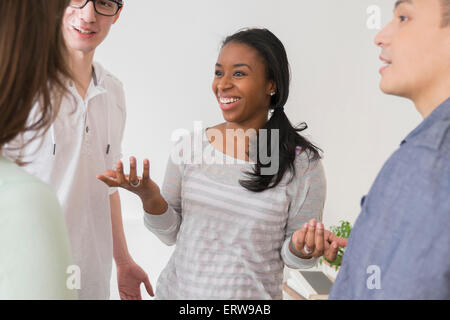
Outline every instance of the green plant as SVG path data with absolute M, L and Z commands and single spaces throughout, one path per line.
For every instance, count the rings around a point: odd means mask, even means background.
M 334 226 L 330 227 L 330 231 L 334 233 L 336 236 L 341 237 L 348 239 L 350 235 L 352 229 L 352 225 L 347 221 L 341 221 L 339 226 Z M 329 261 L 324 255 L 323 259 L 328 262 L 331 266 L 334 266 L 336 270 L 341 266 L 342 260 L 345 250 L 345 248 L 343 248 L 339 247 L 336 259 L 333 261 Z M 322 263 L 322 260 L 320 260 L 320 263 Z

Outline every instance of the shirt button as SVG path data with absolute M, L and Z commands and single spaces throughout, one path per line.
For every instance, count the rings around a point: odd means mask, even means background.
M 367 196 L 363 196 L 360 202 L 360 206 L 363 207 Z

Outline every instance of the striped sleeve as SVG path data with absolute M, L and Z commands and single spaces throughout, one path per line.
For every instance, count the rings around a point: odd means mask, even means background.
M 152 215 L 145 212 L 144 219 L 144 223 L 148 230 L 155 234 L 162 242 L 170 246 L 175 244 L 180 227 L 182 218 L 182 201 L 181 197 L 182 183 L 182 177 L 184 169 L 184 166 L 181 160 L 180 153 L 182 154 L 178 144 L 172 152 L 168 161 L 164 181 L 162 187 L 162 195 L 168 204 L 168 209 L 163 215 Z
M 315 219 L 318 221 L 322 221 L 323 212 L 326 195 L 326 183 L 324 171 L 321 161 L 317 161 L 299 165 L 297 167 L 296 177 L 289 187 L 288 191 L 291 195 L 292 199 L 289 209 L 289 216 L 287 224 L 285 239 L 282 249 L 281 255 L 284 262 L 288 267 L 295 269 L 305 269 L 314 267 L 318 263 L 318 258 L 302 259 L 294 255 L 289 249 L 289 245 L 293 233 L 300 228 L 311 219 Z

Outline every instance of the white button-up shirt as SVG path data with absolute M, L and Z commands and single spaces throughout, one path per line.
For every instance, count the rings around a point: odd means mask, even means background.
M 24 167 L 28 172 L 38 177 L 53 187 L 63 208 L 72 249 L 73 261 L 81 269 L 81 288 L 78 293 L 80 299 L 108 299 L 110 291 L 109 285 L 111 276 L 113 245 L 109 195 L 116 192 L 96 179 L 96 175 L 103 173 L 106 169 L 113 169 L 117 161 L 121 159 L 121 143 L 124 130 L 126 115 L 124 94 L 121 82 L 104 69 L 98 64 L 94 62 L 94 74 L 85 99 L 80 96 L 73 84 L 68 88 L 70 92 L 63 100 L 58 117 L 45 135 L 29 144 L 22 152 L 24 162 L 30 161 L 30 164 Z

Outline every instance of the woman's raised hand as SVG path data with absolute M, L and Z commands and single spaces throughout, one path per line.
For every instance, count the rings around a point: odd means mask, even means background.
M 128 176 L 124 174 L 123 164 L 120 160 L 116 165 L 116 170 L 108 170 L 102 175 L 97 175 L 97 178 L 110 187 L 119 187 L 127 190 L 139 196 L 143 202 L 151 202 L 151 200 L 160 197 L 160 189 L 156 183 L 150 178 L 150 164 L 148 159 L 145 159 L 143 163 L 143 172 L 142 177 L 137 177 L 136 162 L 136 157 L 130 157 L 130 172 Z
M 317 223 L 315 219 L 311 219 L 309 223 L 305 223 L 302 228 L 294 232 L 292 236 L 292 242 L 290 246 L 291 252 L 297 256 L 304 259 L 317 258 L 324 256 L 330 261 L 335 261 L 339 247 L 345 247 L 347 243 L 347 239 L 340 237 L 338 237 L 331 232 L 324 229 L 323 223 Z M 295 248 L 291 248 L 293 244 Z

